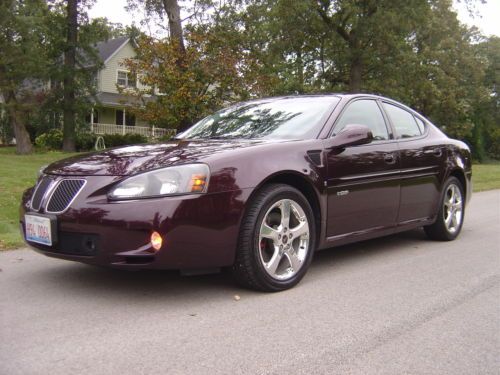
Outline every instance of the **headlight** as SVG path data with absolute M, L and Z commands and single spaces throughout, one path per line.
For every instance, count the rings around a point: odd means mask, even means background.
M 207 188 L 209 177 L 209 169 L 207 165 L 203 164 L 190 164 L 164 168 L 136 175 L 126 179 L 115 186 L 113 188 L 108 195 L 109 199 L 114 200 L 136 199 L 143 198 L 195 193 L 205 193 Z

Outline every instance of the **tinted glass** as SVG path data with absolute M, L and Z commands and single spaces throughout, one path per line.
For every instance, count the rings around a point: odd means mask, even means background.
M 277 139 L 305 139 L 316 136 L 319 131 L 320 121 L 326 112 L 332 109 L 334 104 L 338 103 L 339 97 L 304 97 L 302 98 L 286 98 L 243 103 L 221 110 L 197 123 L 176 138 L 191 139 L 222 139 L 243 138 L 252 139 L 256 138 Z
M 392 123 L 395 128 L 397 138 L 408 138 L 418 136 L 422 134 L 417 124 L 413 115 L 405 110 L 390 104 L 384 102 L 384 108 L 385 108 Z
M 347 124 L 355 124 L 364 125 L 370 128 L 373 134 L 374 140 L 385 140 L 389 139 L 389 136 L 382 113 L 376 102 L 373 100 L 357 100 L 349 105 L 342 115 L 334 130 L 337 135 Z

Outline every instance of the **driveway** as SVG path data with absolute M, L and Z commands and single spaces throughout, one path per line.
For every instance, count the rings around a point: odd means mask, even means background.
M 475 194 L 466 214 L 465 226 L 459 239 L 453 242 L 430 242 L 419 230 L 320 252 L 316 255 L 310 270 L 298 287 L 282 293 L 266 294 L 243 290 L 235 286 L 227 274 L 183 277 L 174 272 L 128 272 L 99 268 L 48 258 L 26 249 L 0 252 L 0 374 L 250 374 L 498 374 L 500 367 L 500 190 Z

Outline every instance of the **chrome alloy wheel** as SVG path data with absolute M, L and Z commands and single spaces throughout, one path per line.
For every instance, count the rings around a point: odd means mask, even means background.
M 462 194 L 460 188 L 456 185 L 452 183 L 448 187 L 445 194 L 443 211 L 444 219 L 445 226 L 449 233 L 455 233 L 459 229 L 462 220 L 463 202 Z
M 296 201 L 289 199 L 283 199 L 274 203 L 268 210 L 265 215 L 260 228 L 258 247 L 261 262 L 265 270 L 272 278 L 282 281 L 287 280 L 294 276 L 301 268 L 307 256 L 309 249 L 309 243 L 310 229 L 307 217 L 302 207 Z

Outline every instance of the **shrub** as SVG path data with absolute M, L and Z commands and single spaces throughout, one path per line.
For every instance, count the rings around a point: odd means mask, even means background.
M 147 143 L 148 139 L 142 135 L 136 134 L 127 134 L 123 135 L 119 134 L 105 134 L 103 136 L 106 147 L 107 148 L 134 144 Z
M 92 133 L 84 132 L 77 134 L 76 140 L 75 144 L 77 151 L 88 151 L 93 150 L 98 136 Z
M 164 142 L 168 142 L 168 141 L 172 140 L 175 135 L 166 133 L 168 134 L 163 135 L 163 136 L 156 139 L 156 142 L 160 143 Z
M 496 129 L 490 133 L 490 140 L 491 144 L 488 151 L 489 151 L 489 156 L 495 159 L 496 159 L 500 160 L 500 129 Z
M 144 143 L 148 142 L 147 138 L 138 134 L 107 134 L 102 136 L 104 140 L 106 148 L 121 146 Z M 53 129 L 48 132 L 40 135 L 36 138 L 35 143 L 37 147 L 47 150 L 58 150 L 62 149 L 63 139 L 63 134 L 61 130 L 57 129 Z M 76 134 L 75 145 L 77 151 L 89 151 L 94 149 L 96 141 L 99 136 L 95 134 L 86 132 L 81 132 Z
M 51 150 L 61 150 L 63 143 L 63 134 L 61 130 L 57 129 L 53 129 L 40 135 L 35 139 L 35 145 L 41 148 Z

